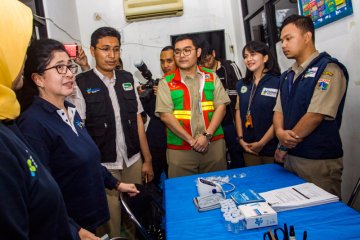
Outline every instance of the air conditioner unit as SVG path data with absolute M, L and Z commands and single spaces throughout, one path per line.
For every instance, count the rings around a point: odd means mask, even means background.
M 173 16 L 181 16 L 183 13 L 183 0 L 123 0 L 125 16 L 128 21 L 133 21 L 164 17 Z

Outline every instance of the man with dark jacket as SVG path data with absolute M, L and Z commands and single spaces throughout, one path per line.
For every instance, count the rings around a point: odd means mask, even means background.
M 200 61 L 200 65 L 206 68 L 213 70 L 219 77 L 223 86 L 225 89 L 231 101 L 231 102 L 226 108 L 226 114 L 221 124 L 223 128 L 228 154 L 230 157 L 228 161 L 229 168 L 236 168 L 244 166 L 243 153 L 241 147 L 236 139 L 236 133 L 234 120 L 235 118 L 235 108 L 237 95 L 236 88 L 236 84 L 238 80 L 242 77 L 239 69 L 235 62 L 216 58 L 216 53 L 214 48 L 206 41 L 204 41 L 201 46 L 202 50 Z
M 154 182 L 157 186 L 160 182 L 161 175 L 164 171 L 167 176 L 167 170 L 168 168 L 166 160 L 166 129 L 165 124 L 161 121 L 159 117 L 155 116 L 155 108 L 158 85 L 153 85 L 153 93 L 150 98 L 140 98 L 144 109 L 146 113 L 150 118 L 150 121 L 146 133 L 149 144 L 150 151 L 152 156 L 152 160 L 154 173 Z M 160 55 L 160 66 L 165 76 L 177 68 L 174 57 L 174 50 L 173 46 L 166 46 L 161 50 Z M 139 94 L 143 91 L 138 88 Z

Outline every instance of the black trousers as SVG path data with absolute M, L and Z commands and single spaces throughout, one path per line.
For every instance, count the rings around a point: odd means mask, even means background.
M 165 172 L 167 178 L 168 174 L 168 168 L 166 156 L 166 147 L 164 148 L 153 147 L 149 146 L 152 157 L 152 163 L 154 174 L 154 179 L 153 181 L 155 185 L 159 185 L 160 181 L 160 177 L 163 172 Z

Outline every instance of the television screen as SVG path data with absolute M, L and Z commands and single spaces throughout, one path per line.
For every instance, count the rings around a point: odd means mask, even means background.
M 302 15 L 307 16 L 311 16 L 316 29 L 327 24 L 335 21 L 344 17 L 352 14 L 353 10 L 351 0 L 299 0 L 299 8 Z
M 213 31 L 204 32 L 190 33 L 186 33 L 187 35 L 191 35 L 195 37 L 199 43 L 204 42 L 202 41 L 207 40 L 215 50 L 216 54 L 216 58 L 217 57 L 221 59 L 226 59 L 225 41 L 225 37 L 224 30 L 217 30 Z M 184 34 L 179 34 L 181 35 L 172 35 L 171 38 L 171 42 L 174 47 L 174 45 L 175 39 L 180 36 Z

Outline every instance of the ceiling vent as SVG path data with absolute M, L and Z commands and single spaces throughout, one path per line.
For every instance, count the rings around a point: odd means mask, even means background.
M 183 0 L 123 0 L 125 16 L 127 21 L 136 21 L 148 19 L 159 18 L 173 16 L 181 16 L 183 13 Z

